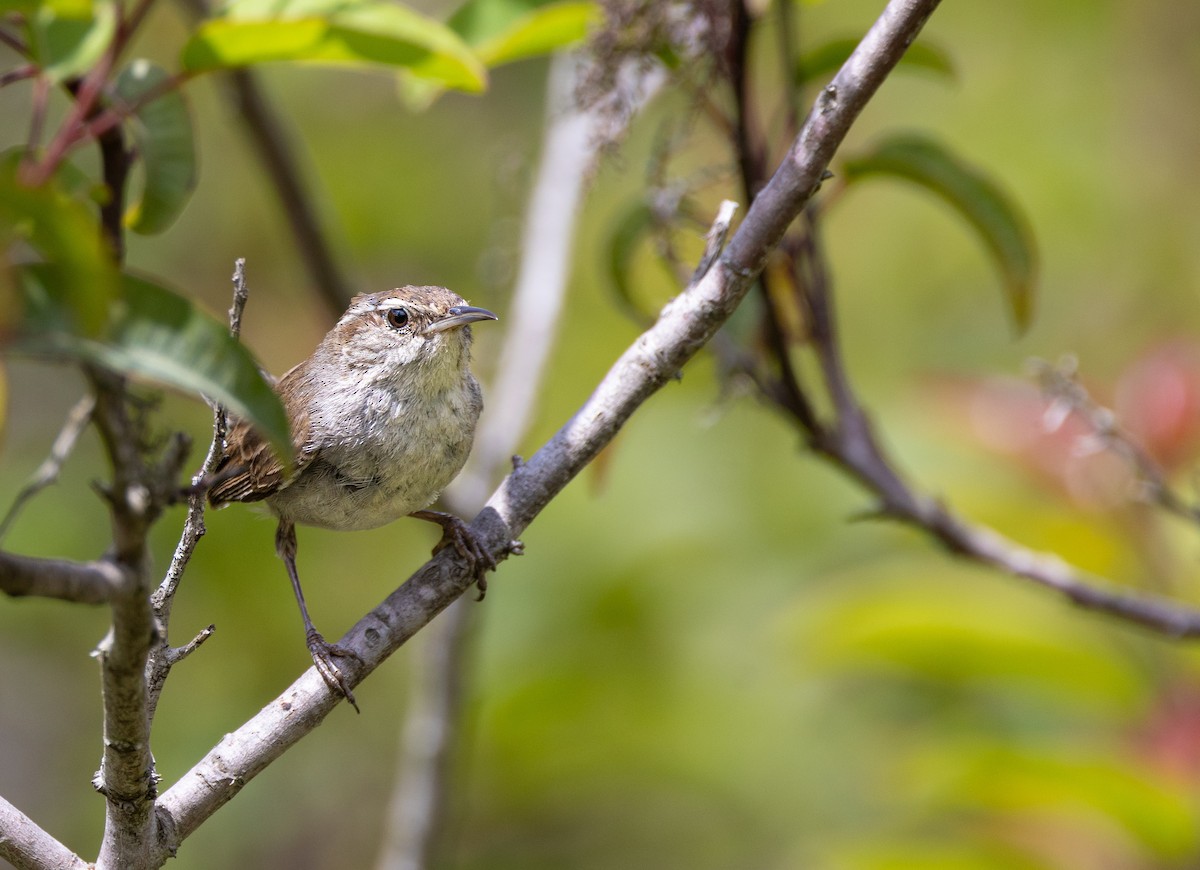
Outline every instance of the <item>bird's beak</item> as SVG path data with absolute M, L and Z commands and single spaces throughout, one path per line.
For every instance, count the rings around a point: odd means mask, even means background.
M 498 320 L 497 315 L 488 310 L 477 307 L 463 305 L 450 308 L 446 317 L 433 323 L 427 328 L 427 332 L 440 332 L 461 327 L 477 321 L 492 320 Z

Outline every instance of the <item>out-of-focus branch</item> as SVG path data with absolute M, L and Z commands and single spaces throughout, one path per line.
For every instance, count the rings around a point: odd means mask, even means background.
M 470 462 L 443 497 L 450 509 L 459 514 L 478 511 L 495 479 L 503 472 L 531 421 L 565 297 L 578 211 L 601 138 L 599 126 L 605 124 L 598 111 L 575 108 L 577 86 L 587 78 L 586 61 L 577 55 L 565 54 L 554 57 L 547 80 L 546 129 L 523 232 L 520 264 L 511 303 L 503 321 L 507 326 L 494 382 L 487 390 L 487 401 Z M 440 831 L 444 831 L 451 755 L 457 743 L 470 638 L 478 619 L 473 603 L 459 598 L 429 629 L 413 671 L 414 680 L 401 742 L 400 762 L 378 864 L 380 870 L 415 870 L 433 865 Z M 653 70 L 631 89 L 639 107 L 652 97 L 664 77 Z M 629 121 L 635 107 L 623 116 Z
M 86 870 L 89 866 L 83 859 L 45 831 L 23 813 L 0 796 L 0 857 L 10 863 L 19 870 L 45 870 L 50 867 L 56 870 Z
M 353 293 L 338 265 L 327 236 L 323 230 L 312 198 L 303 181 L 304 176 L 284 124 L 263 94 L 258 77 L 250 70 L 233 70 L 224 78 L 233 104 L 244 123 L 244 128 L 255 153 L 271 181 L 292 234 L 298 255 L 306 267 L 314 287 L 326 308 L 334 318 L 340 317 Z M 182 5 L 197 21 L 206 18 L 210 12 L 207 0 L 182 0 Z
M 472 646 L 481 614 L 475 602 L 461 596 L 427 627 L 411 668 L 413 678 L 400 741 L 400 754 L 377 865 L 380 870 L 422 870 L 435 865 L 448 827 L 453 760 L 461 728 Z
M 73 450 L 78 439 L 90 420 L 95 399 L 89 394 L 80 399 L 70 410 L 61 430 L 53 443 L 49 454 L 18 493 L 8 511 L 0 522 L 0 541 L 4 537 L 12 523 L 27 502 L 42 490 L 56 482 L 63 466 Z
M 1077 362 L 1068 357 L 1055 366 L 1037 359 L 1032 362 L 1034 372 L 1041 384 L 1043 392 L 1053 403 L 1047 415 L 1053 425 L 1055 417 L 1063 419 L 1072 412 L 1078 415 L 1091 430 L 1091 436 L 1101 448 L 1112 452 L 1130 467 L 1142 488 L 1141 496 L 1166 511 L 1192 523 L 1200 523 L 1200 504 L 1186 498 L 1169 485 L 1165 471 L 1126 430 L 1121 427 L 1114 412 L 1096 402 L 1077 378 Z
M 323 230 L 311 197 L 302 180 L 303 175 L 283 123 L 264 96 L 255 74 L 248 70 L 235 70 L 228 76 L 229 86 L 237 109 L 245 123 L 246 131 L 263 167 L 271 180 L 292 233 L 297 252 L 307 268 L 315 289 L 328 311 L 336 318 L 343 313 L 353 293 L 338 266 L 327 236 Z
M 26 596 L 48 597 L 88 604 L 99 604 L 108 602 L 119 588 L 125 585 L 125 578 L 117 564 L 104 560 L 84 563 L 24 556 L 0 551 L 0 591 L 13 597 Z
M 771 252 L 818 185 L 828 163 L 853 122 L 937 5 L 937 0 L 892 0 L 811 114 L 790 153 L 757 198 L 723 254 L 700 282 L 665 306 L 658 320 L 625 351 L 581 408 L 548 443 L 504 480 L 470 527 L 497 560 L 507 556 L 513 540 L 596 455 L 649 396 L 675 378 L 682 366 L 704 346 L 736 308 Z M 159 799 L 160 859 L 165 861 L 181 842 L 270 763 L 317 726 L 339 702 L 312 668 L 243 727 L 229 734 Z M 355 685 L 474 583 L 471 570 L 451 548 L 444 549 L 338 641 L 361 657 L 362 665 L 348 675 Z
M 820 244 L 819 229 L 810 208 L 798 230 L 781 248 L 791 261 L 791 273 L 806 316 L 809 343 L 817 358 L 822 386 L 832 408 L 829 421 L 816 416 L 814 403 L 799 383 L 787 345 L 780 342 L 772 293 L 763 294 L 767 309 L 769 349 L 780 374 L 772 380 L 755 369 L 753 362 L 726 343 L 722 346 L 728 367 L 749 375 L 763 394 L 795 422 L 811 448 L 847 473 L 879 500 L 874 516 L 901 521 L 928 534 L 953 553 L 1057 591 L 1077 606 L 1105 613 L 1173 637 L 1200 637 L 1200 612 L 1171 600 L 1122 589 L 1105 580 L 1083 573 L 1056 556 L 1028 549 L 984 526 L 972 524 L 939 501 L 910 486 L 883 447 L 851 383 L 842 354 L 833 293 Z M 797 155 L 819 145 L 830 124 L 838 124 L 836 107 L 846 96 L 846 83 L 874 63 L 873 56 L 857 51 L 821 93 L 788 160 L 752 204 L 751 215 L 761 207 L 771 211 L 788 207 L 789 198 L 776 182 Z M 1163 507 L 1190 517 L 1192 509 L 1168 489 L 1153 464 L 1099 414 L 1092 422 L 1099 436 L 1132 463 Z M 745 187 L 751 192 L 765 180 L 755 174 L 753 154 L 742 162 Z M 1073 405 L 1088 410 L 1088 402 L 1059 383 Z M 733 137 L 734 148 L 752 140 L 745 131 Z M 883 24 L 898 4 L 890 4 L 879 24 Z M 737 113 L 744 123 L 745 107 Z

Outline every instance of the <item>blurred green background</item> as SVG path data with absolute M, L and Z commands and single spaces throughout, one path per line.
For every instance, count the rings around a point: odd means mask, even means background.
M 847 520 L 872 504 L 860 491 L 805 453 L 795 431 L 752 397 L 721 398 L 710 359 L 700 358 L 631 420 L 604 467 L 572 484 L 523 536 L 528 555 L 504 563 L 480 609 L 464 742 L 457 753 L 449 868 L 1182 868 L 1200 865 L 1200 679 L 1195 651 L 1076 609 L 1027 584 L 955 561 L 909 530 Z M 825 231 L 853 377 L 910 477 L 982 522 L 1115 580 L 1195 599 L 1195 531 L 1124 499 L 1115 470 L 1048 436 L 1005 441 L 1005 428 L 1036 416 L 1019 384 L 1027 357 L 1075 353 L 1096 396 L 1110 402 L 1122 384 L 1133 426 L 1176 413 L 1181 424 L 1158 445 L 1183 477 L 1194 454 L 1200 370 L 1191 351 L 1200 332 L 1199 173 L 1200 6 L 1186 1 L 1051 2 L 944 3 L 924 33 L 954 58 L 955 82 L 906 73 L 888 81 L 848 139 L 846 154 L 886 132 L 917 129 L 936 135 L 1000 180 L 1030 215 L 1044 266 L 1032 331 L 1014 340 L 993 270 L 976 238 L 938 202 L 900 185 L 876 182 L 854 189 L 831 210 Z M 388 75 L 271 67 L 262 76 L 286 116 L 341 259 L 361 290 L 440 282 L 505 316 L 522 212 L 543 125 L 544 62 L 497 69 L 485 96 L 447 95 L 423 115 L 402 109 Z M 363 716 L 344 706 L 186 841 L 172 867 L 368 868 L 378 850 L 415 649 L 405 649 L 357 690 Z M 171 632 L 177 644 L 213 622 L 218 633 L 171 676 L 156 719 L 154 753 L 166 786 L 308 666 L 298 617 L 266 516 L 239 505 L 211 516 L 177 603 Z M 309 352 L 330 325 L 299 264 L 284 222 L 219 87 L 204 79 L 188 88 L 200 137 L 201 183 L 191 206 L 165 236 L 130 239 L 129 262 L 223 315 L 234 257 L 247 257 L 251 294 L 243 338 L 277 374 Z M 96 853 L 104 807 L 88 783 L 100 755 L 99 680 L 88 654 L 107 628 L 106 611 L 51 602 L 0 600 L 0 792 L 85 857 Z M 527 455 L 558 428 L 638 332 L 615 305 L 604 256 L 614 217 L 640 195 L 657 128 L 683 101 L 667 96 L 638 121 L 620 154 L 601 165 L 583 215 L 566 311 Z M 367 534 L 300 530 L 300 565 L 317 626 L 335 638 L 425 560 L 435 535 L 422 523 L 402 522 Z M 33 502 L 4 543 L 13 552 L 89 559 L 107 545 L 107 518 L 89 483 L 104 474 L 90 434 L 56 486 Z M 0 503 L 6 505 L 41 458 L 83 384 L 70 368 L 10 360 Z M 797 8 L 806 43 L 863 33 L 883 3 L 833 0 Z M 168 62 L 184 31 L 174 5 L 158 4 L 138 50 Z M 164 416 L 206 443 L 209 412 L 195 401 L 166 396 Z M 23 135 L 25 92 L 0 91 L 3 146 Z M 502 332 L 476 329 L 476 370 L 486 382 Z M 177 510 L 157 528 L 158 563 L 165 567 L 183 515 Z M 647 255 L 638 273 L 652 299 L 672 292 Z M 1181 385 L 1174 404 L 1137 403 L 1166 381 Z

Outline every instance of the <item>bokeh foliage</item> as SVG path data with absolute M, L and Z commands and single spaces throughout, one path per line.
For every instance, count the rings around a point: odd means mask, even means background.
M 472 682 L 471 728 L 457 759 L 452 867 L 1188 867 L 1196 862 L 1199 700 L 1193 651 L 1072 609 L 1038 590 L 954 561 L 912 532 L 847 520 L 869 504 L 854 487 L 800 451 L 794 431 L 748 398 L 721 393 L 712 363 L 702 359 L 631 422 L 600 475 L 572 486 L 526 534 L 527 557 L 507 563 L 490 589 Z M 825 233 L 853 375 L 909 473 L 981 521 L 1118 581 L 1191 594 L 1196 547 L 1192 531 L 1126 499 L 1084 500 L 1071 478 L 1046 473 L 1040 441 L 1005 453 L 994 449 L 997 410 L 983 376 L 1020 377 L 1025 357 L 1075 351 L 1103 396 L 1148 348 L 1197 335 L 1195 118 L 1186 107 L 1200 72 L 1186 41 L 1200 17 L 1183 3 L 944 4 L 925 36 L 956 74 L 895 75 L 851 135 L 846 156 L 876 153 L 897 131 L 920 131 L 986 172 L 1029 215 L 1042 265 L 1036 316 L 1019 339 L 1005 322 L 1020 297 L 994 293 L 995 273 L 967 221 L 937 199 L 890 181 L 851 186 L 828 211 Z M 414 89 L 388 72 L 275 65 L 261 71 L 296 135 L 339 249 L 363 290 L 408 283 L 441 282 L 502 314 L 525 189 L 542 120 L 543 66 L 537 61 L 490 70 L 485 94 L 446 93 L 417 115 L 396 100 Z M 233 258 L 248 257 L 251 288 L 245 342 L 276 373 L 309 352 L 328 324 L 211 75 L 186 84 L 200 179 L 174 224 L 128 242 L 128 269 L 154 276 L 203 309 L 223 310 Z M 218 635 L 172 676 L 156 722 L 154 755 L 168 783 L 307 664 L 269 522 L 238 506 L 214 515 L 177 605 L 174 628 L 181 638 L 214 621 Z M 358 691 L 364 716 L 339 713 L 186 843 L 175 866 L 369 867 L 390 786 L 405 680 L 404 653 Z M 38 600 L 0 604 L 0 792 L 85 854 L 103 815 L 87 784 L 99 753 L 96 678 L 86 654 L 105 631 L 105 613 Z M 565 325 L 528 453 L 572 411 L 635 332 L 607 281 L 614 228 L 642 194 L 660 128 L 685 101 L 669 95 L 635 126 L 620 154 L 600 167 L 584 220 Z M 301 557 L 317 622 L 336 635 L 422 561 L 431 541 L 418 523 L 360 534 L 304 532 Z M 82 385 L 69 366 L 10 359 L 2 373 L 9 396 L 0 490 L 5 505 L 40 458 Z M 86 441 L 58 487 L 40 496 L 3 544 L 18 552 L 92 559 L 107 543 L 102 510 L 87 485 L 102 474 L 95 445 Z M 124 281 L 88 244 L 86 190 L 63 177 L 30 207 L 43 211 L 26 244 L 92 281 L 76 310 L 79 329 L 100 331 Z M 102 3 L 87 17 L 60 3 L 38 13 L 37 43 L 64 79 L 95 61 L 90 45 L 62 34 L 106 27 Z M 834 44 L 867 27 L 881 4 L 855 1 L 797 6 L 806 50 Z M 157 5 L 134 49 L 171 71 L 193 27 L 178 8 Z M 646 244 L 628 255 L 639 302 L 667 299 L 674 287 Z M 28 89 L 0 89 L 1 145 L 21 143 Z M 207 410 L 173 393 L 164 399 L 164 417 L 205 439 Z M 465 59 L 421 94 L 471 82 L 475 63 Z M 702 167 L 724 157 L 700 132 L 688 156 Z M 479 332 L 477 369 L 486 376 L 497 339 Z M 178 516 L 157 530 L 164 563 Z M 488 34 L 462 27 L 462 45 L 480 47 Z M 85 148 L 75 153 L 85 177 L 96 170 Z M 15 188 L 4 187 L 0 210 L 19 204 Z

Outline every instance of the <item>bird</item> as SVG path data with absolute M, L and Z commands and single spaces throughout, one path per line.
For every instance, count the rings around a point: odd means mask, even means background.
M 486 570 L 495 568 L 496 562 L 459 517 L 428 508 L 466 463 L 483 403 L 480 386 L 470 370 L 471 323 L 498 320 L 494 312 L 469 305 L 456 293 L 438 286 L 408 286 L 353 297 L 346 311 L 310 356 L 284 374 L 274 385 L 290 422 L 294 455 L 281 459 L 258 430 L 246 420 L 230 420 L 221 456 L 210 478 L 206 497 L 214 508 L 237 502 L 264 502 L 278 520 L 275 545 L 289 576 L 306 630 L 306 643 L 315 666 L 329 687 L 359 709 L 337 658 L 359 658 L 353 651 L 325 640 L 310 618 L 296 567 L 296 524 L 338 530 L 374 529 L 406 515 L 439 524 L 444 531 L 434 553 L 452 544 L 472 566 L 482 594 Z

